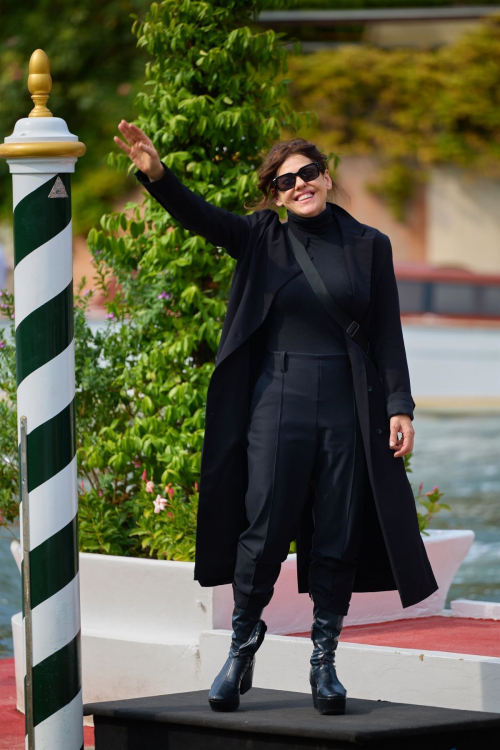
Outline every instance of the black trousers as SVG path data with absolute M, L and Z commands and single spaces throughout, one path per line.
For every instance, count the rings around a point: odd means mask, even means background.
M 233 584 L 234 602 L 244 609 L 262 608 L 270 602 L 282 563 L 286 560 L 291 542 L 295 539 L 311 481 L 315 488 L 313 544 L 309 576 L 309 594 L 314 603 L 336 614 L 347 614 L 352 593 L 353 580 L 360 547 L 363 506 L 368 479 L 366 461 L 355 400 L 350 361 L 347 354 L 315 354 L 267 350 L 262 361 L 251 396 L 247 434 L 248 482 L 245 503 L 249 524 L 239 537 Z

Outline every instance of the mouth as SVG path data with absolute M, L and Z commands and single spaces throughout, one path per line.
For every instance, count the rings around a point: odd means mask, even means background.
M 304 203 L 308 202 L 313 199 L 314 195 L 315 194 L 311 192 L 307 192 L 300 195 L 294 199 L 295 201 L 299 202 Z

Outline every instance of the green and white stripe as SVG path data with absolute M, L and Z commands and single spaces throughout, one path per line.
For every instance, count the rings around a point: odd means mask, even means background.
M 71 201 L 69 171 L 73 171 L 73 165 L 61 165 L 61 172 L 51 174 L 38 171 L 33 159 L 33 169 L 14 171 L 15 311 L 18 399 L 18 422 L 23 414 L 27 419 L 27 449 L 33 666 L 33 706 L 35 750 L 82 750 L 83 744 L 80 638 L 80 614 L 77 531 L 77 483 L 76 460 Z M 67 197 L 49 197 L 57 179 L 63 182 Z

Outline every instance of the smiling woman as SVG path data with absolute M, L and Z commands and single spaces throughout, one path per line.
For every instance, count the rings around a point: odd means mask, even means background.
M 314 706 L 322 713 L 344 713 L 347 693 L 335 674 L 335 651 L 353 591 L 398 590 L 404 608 L 426 598 L 438 588 L 419 531 L 413 492 L 407 478 L 403 458 L 413 447 L 413 401 L 399 313 L 399 302 L 389 238 L 378 230 L 361 223 L 329 198 L 342 191 L 329 176 L 326 157 L 310 142 L 297 138 L 275 144 L 258 171 L 261 198 L 253 213 L 242 216 L 212 205 L 189 190 L 161 160 L 151 140 L 137 126 L 121 121 L 116 142 L 138 167 L 137 179 L 183 227 L 203 236 L 237 260 L 214 370 L 208 388 L 196 536 L 195 578 L 203 587 L 232 583 L 234 597 L 233 634 L 229 656 L 208 693 L 212 710 L 229 711 L 238 708 L 241 695 L 251 688 L 256 654 L 267 629 L 261 614 L 273 596 L 274 586 L 293 539 L 297 541 L 298 593 L 308 593 L 314 602 L 310 680 Z M 352 337 L 351 322 L 345 329 L 329 316 L 317 298 L 289 246 L 275 206 L 287 207 L 290 232 L 303 243 L 329 294 L 366 333 L 370 343 L 370 356 Z
M 258 210 L 276 205 L 290 207 L 291 202 L 297 203 L 308 187 L 314 197 L 305 201 L 308 205 L 308 212 L 303 212 L 301 207 L 293 207 L 301 216 L 313 216 L 325 209 L 327 200 L 334 202 L 340 195 L 345 199 L 349 198 L 345 190 L 333 180 L 329 173 L 327 156 L 320 151 L 315 144 L 301 138 L 296 138 L 285 141 L 280 141 L 272 147 L 258 170 L 258 188 L 262 195 L 260 199 L 245 204 L 245 208 Z

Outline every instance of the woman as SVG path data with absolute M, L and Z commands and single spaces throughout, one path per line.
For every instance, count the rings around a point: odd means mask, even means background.
M 260 209 L 243 217 L 211 205 L 187 189 L 162 162 L 150 139 L 138 128 L 122 120 L 118 127 L 126 142 L 115 136 L 115 141 L 138 167 L 137 179 L 186 229 L 196 232 L 237 259 L 215 367 L 208 390 L 197 527 L 195 578 L 203 587 L 232 583 L 234 600 L 232 640 L 228 658 L 210 688 L 209 702 L 213 710 L 228 711 L 238 709 L 240 696 L 251 688 L 256 653 L 267 630 L 261 614 L 269 601 L 291 541 L 296 539 L 299 592 L 309 594 L 313 602 L 312 652 L 309 676 L 314 705 L 322 715 L 345 713 L 346 691 L 335 673 L 335 651 L 353 591 L 398 590 L 404 608 L 427 597 L 438 589 L 418 529 L 414 498 L 402 457 L 413 449 L 413 402 L 403 339 L 390 241 L 386 235 L 361 223 L 328 197 L 337 190 L 328 172 L 326 158 L 313 144 L 298 138 L 273 145 L 259 170 Z M 304 243 L 331 296 L 364 330 L 370 342 L 370 357 L 325 311 L 306 279 L 287 242 L 284 228 L 271 204 L 286 206 L 290 231 Z

